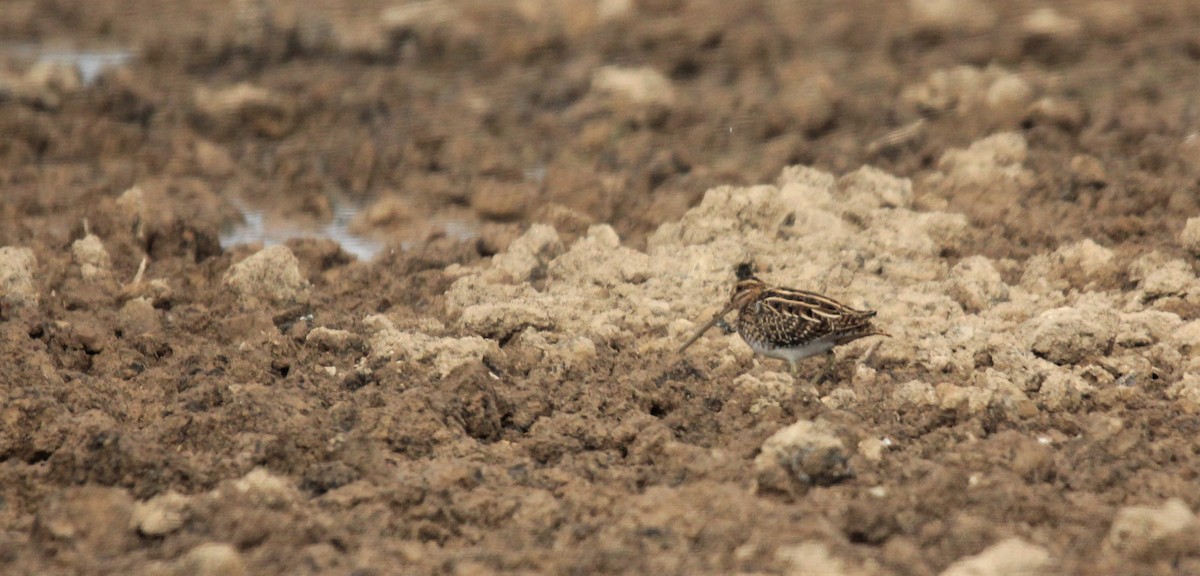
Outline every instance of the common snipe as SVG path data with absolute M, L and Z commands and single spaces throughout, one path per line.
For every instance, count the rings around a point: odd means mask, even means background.
M 887 334 L 875 327 L 872 320 L 877 314 L 872 310 L 857 310 L 817 293 L 770 285 L 755 276 L 752 263 L 743 263 L 736 267 L 737 281 L 732 291 L 729 303 L 692 335 L 677 351 L 682 352 L 713 326 L 723 322 L 723 318 L 734 309 L 738 310 L 736 330 L 745 342 L 758 354 L 787 361 L 794 375 L 798 361 L 824 353 L 828 356 L 825 367 L 813 382 L 818 382 L 831 372 L 834 360 L 833 347 L 866 337 Z

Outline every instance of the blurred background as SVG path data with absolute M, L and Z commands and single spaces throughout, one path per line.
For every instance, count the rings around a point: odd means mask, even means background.
M 775 0 L 518 0 L 338 1 L 4 0 L 0 7 L 0 187 L 0 244 L 68 245 L 86 216 L 103 232 L 119 198 L 131 191 L 157 209 L 152 228 L 188 230 L 191 238 L 156 250 L 212 251 L 241 242 L 276 242 L 299 234 L 332 237 L 361 259 L 439 238 L 473 241 L 484 255 L 499 251 L 530 222 L 549 222 L 569 237 L 606 221 L 635 247 L 662 222 L 675 220 L 715 185 L 771 183 L 786 164 L 808 164 L 840 174 L 868 163 L 914 180 L 918 206 L 964 212 L 987 233 L 965 245 L 963 251 L 1015 258 L 1082 236 L 1105 244 L 1152 243 L 1196 211 L 1200 158 L 1200 4 L 1193 1 Z M 936 174 L 948 151 L 1004 130 L 1022 133 L 1024 170 L 999 184 Z

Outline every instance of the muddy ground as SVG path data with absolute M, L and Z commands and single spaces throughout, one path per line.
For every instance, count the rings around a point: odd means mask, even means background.
M 1194 2 L 678 1 L 187 2 L 6 0 L 0 14 L 0 222 L 0 573 L 299 574 L 661 573 L 666 574 L 1200 574 L 1200 283 L 1195 274 L 1200 217 L 1200 6 Z M 811 386 L 820 361 L 805 362 L 798 377 L 714 330 L 681 357 L 672 350 L 726 298 L 734 264 L 753 257 L 766 278 L 875 308 L 890 335 L 841 348 L 833 379 Z M 343 206 L 362 206 L 350 229 L 385 246 L 371 261 L 358 260 L 329 239 L 292 240 L 283 248 L 221 243 L 249 205 L 274 222 L 327 222 Z M 129 49 L 131 60 L 92 79 L 37 56 L 47 49 Z

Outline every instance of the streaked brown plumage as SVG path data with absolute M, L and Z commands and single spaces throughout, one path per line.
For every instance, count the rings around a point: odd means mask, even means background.
M 732 310 L 738 309 L 736 330 L 746 343 L 757 353 L 770 357 L 786 360 L 794 373 L 797 361 L 823 353 L 828 353 L 826 372 L 831 369 L 834 347 L 868 336 L 886 334 L 874 326 L 875 311 L 854 309 L 818 293 L 769 285 L 755 276 L 751 263 L 742 263 L 736 269 L 737 282 L 732 291 L 729 303 L 715 315 L 678 349 L 681 353 Z

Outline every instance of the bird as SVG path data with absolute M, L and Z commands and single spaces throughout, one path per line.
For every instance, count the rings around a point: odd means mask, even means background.
M 753 263 L 745 262 L 735 267 L 736 281 L 727 304 L 680 346 L 677 352 L 682 353 L 712 327 L 718 325 L 736 330 L 746 344 L 757 354 L 787 361 L 792 375 L 798 375 L 797 363 L 801 360 L 822 354 L 826 355 L 825 368 L 812 380 L 815 386 L 832 372 L 834 360 L 833 347 L 874 335 L 889 336 L 873 324 L 877 311 L 855 309 L 819 293 L 771 285 L 756 277 Z M 724 317 L 736 308 L 738 316 L 733 328 L 724 323 Z

